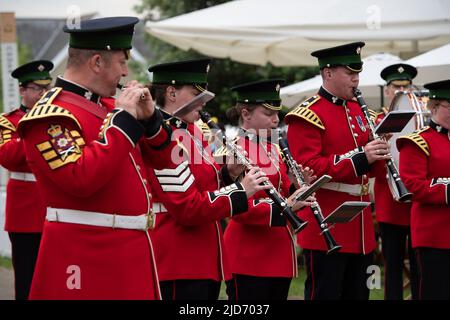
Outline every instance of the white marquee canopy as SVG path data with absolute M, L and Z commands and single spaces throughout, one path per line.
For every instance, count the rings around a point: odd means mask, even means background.
M 314 50 L 353 41 L 365 41 L 367 45 L 363 50 L 363 56 L 380 52 L 386 52 L 398 55 L 402 54 L 410 56 L 450 43 L 450 1 L 440 0 L 361 0 L 355 1 L 333 0 L 314 1 L 306 0 L 236 0 L 223 4 L 160 21 L 147 23 L 147 31 L 154 36 L 184 50 L 192 49 L 210 57 L 227 58 L 244 63 L 263 65 L 269 62 L 276 66 L 315 65 L 316 61 L 309 54 Z

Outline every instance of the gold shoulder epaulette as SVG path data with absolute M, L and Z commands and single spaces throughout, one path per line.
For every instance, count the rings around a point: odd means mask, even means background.
M 77 125 L 81 130 L 81 126 L 78 121 L 73 114 L 69 111 L 63 108 L 56 105 L 49 104 L 49 105 L 45 104 L 40 106 L 36 105 L 19 121 L 18 128 L 25 122 L 33 120 L 51 117 L 64 117 L 72 119 Z
M 301 118 L 313 124 L 323 130 L 325 130 L 325 128 L 323 124 L 320 119 L 315 112 L 309 109 L 310 105 L 311 106 L 319 100 L 322 98 L 319 96 L 314 96 L 306 100 L 291 111 L 286 115 L 287 119 L 290 116 L 296 116 Z
M 426 141 L 419 133 L 426 131 L 429 127 L 424 127 L 423 129 L 419 130 L 416 131 L 411 134 L 397 138 L 400 139 L 408 139 L 412 141 L 421 148 L 428 157 L 430 154 L 428 145 Z
M 275 147 L 277 151 L 277 152 L 282 158 L 284 161 L 284 155 L 278 143 L 273 143 L 273 144 Z
M 2 128 L 8 129 L 15 132 L 16 131 L 16 127 L 5 117 L 4 117 L 2 113 L 0 116 L 0 127 L 4 127 Z
M 195 124 L 201 131 L 202 133 L 208 141 L 211 135 L 211 130 L 207 124 L 205 123 L 200 119 L 201 120 L 196 121 Z
M 368 109 L 369 114 L 370 118 L 372 121 L 372 122 L 376 123 L 375 122 L 378 117 L 380 113 L 377 112 L 371 109 Z
M 223 157 L 229 155 L 230 155 L 230 151 L 226 145 L 222 145 L 213 153 L 213 157 Z M 239 138 L 239 136 L 236 136 L 232 141 L 233 144 L 235 144 L 238 142 Z
M 223 145 L 217 149 L 213 154 L 213 157 L 224 157 L 228 155 L 228 150 L 226 146 L 224 145 Z
M 45 105 L 50 105 L 60 92 L 61 92 L 62 88 L 58 87 L 54 87 L 45 93 L 41 98 L 34 106 L 35 107 Z

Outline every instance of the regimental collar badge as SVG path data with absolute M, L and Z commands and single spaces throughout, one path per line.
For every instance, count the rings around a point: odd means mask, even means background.
M 92 92 L 91 91 L 87 91 L 84 93 L 84 97 L 89 100 L 90 100 L 92 96 Z
M 319 95 L 335 105 L 342 106 L 346 106 L 346 100 L 345 100 L 334 95 L 327 91 L 325 88 L 321 87 L 319 90 Z
M 435 130 L 439 133 L 440 133 L 444 134 L 449 135 L 449 130 L 436 123 L 432 120 L 431 120 L 429 124 L 429 126 Z

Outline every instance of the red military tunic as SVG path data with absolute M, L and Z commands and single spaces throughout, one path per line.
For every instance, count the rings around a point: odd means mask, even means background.
M 22 105 L 21 107 L 7 114 L 0 115 L 0 164 L 11 172 L 18 173 L 18 178 L 9 178 L 6 191 L 7 196 L 5 210 L 6 215 L 5 220 L 5 231 L 9 232 L 32 233 L 38 233 L 42 232 L 46 211 L 45 205 L 42 200 L 35 181 L 28 181 L 32 179 L 25 179 L 25 175 L 28 177 L 32 176 L 31 171 L 26 160 L 25 153 L 22 142 L 19 138 L 16 130 L 18 122 L 26 113 L 26 108 Z M 21 174 L 24 178 L 20 178 Z
M 449 204 L 450 198 L 450 168 L 449 164 L 450 154 L 450 137 L 447 130 L 431 122 L 430 126 L 409 135 L 397 139 L 397 146 L 400 152 L 400 171 L 404 182 L 409 191 L 413 193 L 411 215 L 411 238 L 413 248 L 426 247 L 442 249 L 450 249 L 450 208 Z
M 247 213 L 233 217 L 225 231 L 225 246 L 230 257 L 231 269 L 233 274 L 247 275 L 261 277 L 281 277 L 292 278 L 297 275 L 297 265 L 294 236 L 277 206 L 269 199 L 264 191 L 258 191 L 252 198 Z M 267 175 L 271 182 L 282 196 L 287 197 L 289 193 L 290 182 L 285 165 L 282 161 L 276 146 L 265 140 L 261 140 L 255 135 L 242 129 L 237 143 L 247 152 L 252 163 L 259 166 Z
M 138 139 L 142 150 L 148 144 L 157 146 L 168 138 L 166 130 L 161 130 L 152 138 L 146 139 L 141 137 L 143 129 L 138 127 L 135 119 L 127 112 L 117 109 L 103 122 L 107 111 L 113 111 L 113 98 L 91 101 L 84 98 L 82 91 L 86 91 L 84 95 L 94 100 L 94 95 L 78 86 L 59 78 L 56 84 L 19 123 L 19 134 L 23 140 L 30 166 L 35 174 L 46 205 L 51 208 L 59 208 L 129 216 L 135 216 L 149 213 L 151 208 L 151 191 L 146 178 L 145 166 L 137 144 Z M 93 226 L 85 224 L 45 221 L 40 250 L 30 294 L 30 299 L 158 299 L 160 295 L 152 245 L 148 233 L 140 230 Z M 159 155 L 146 158 L 151 159 L 159 167 L 165 159 Z M 88 212 L 85 219 L 92 219 Z M 58 86 L 69 89 L 62 91 Z M 103 129 L 99 138 L 102 122 Z
M 343 183 L 355 186 L 361 185 L 361 195 L 352 195 L 348 193 L 321 188 L 316 194 L 317 200 L 321 207 L 325 218 L 345 201 L 369 201 L 368 188 L 368 173 L 370 169 L 363 147 L 369 141 L 369 132 L 366 121 L 359 105 L 353 101 L 346 101 L 333 96 L 321 87 L 318 95 L 312 97 L 287 114 L 285 121 L 288 125 L 288 142 L 294 159 L 303 166 L 312 168 L 317 176 L 321 176 L 325 174 L 332 176 L 332 182 Z M 340 252 L 347 253 L 361 253 L 366 254 L 374 250 L 376 244 L 372 217 L 370 208 L 367 208 L 351 222 L 344 224 L 337 224 L 331 229 L 331 233 L 338 244 L 342 246 Z M 309 222 L 308 226 L 298 234 L 298 243 L 304 249 L 327 251 L 326 243 L 314 218 L 311 210 L 304 210 L 300 216 Z
M 386 178 L 387 168 L 385 168 L 384 175 L 375 178 L 374 195 L 376 218 L 378 222 L 404 226 L 410 226 L 410 217 L 411 203 L 399 202 L 394 199 L 391 192 Z M 384 117 L 386 113 L 381 113 L 376 116 L 375 123 L 379 123 Z
M 240 183 L 233 184 L 219 190 L 222 184 L 221 169 L 211 156 L 207 142 L 199 128 L 193 124 L 188 124 L 176 118 L 170 118 L 170 122 L 173 127 L 173 139 L 178 141 L 184 153 L 172 156 L 173 164 L 172 169 L 156 170 L 150 167 L 149 174 L 154 190 L 154 201 L 162 203 L 161 211 L 156 217 L 156 225 L 150 234 L 155 244 L 155 255 L 161 281 L 180 279 L 208 279 L 218 281 L 231 279 L 227 256 L 223 244 L 223 234 L 220 224 L 220 219 L 232 216 L 247 210 L 247 199 L 245 191 Z M 167 119 L 171 116 L 164 112 Z

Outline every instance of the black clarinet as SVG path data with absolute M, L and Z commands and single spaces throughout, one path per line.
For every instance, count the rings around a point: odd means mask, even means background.
M 270 189 L 266 189 L 264 190 L 272 201 L 278 206 L 281 211 L 281 214 L 285 216 L 292 228 L 294 233 L 298 233 L 300 231 L 305 228 L 308 222 L 302 220 L 293 212 L 291 207 L 287 203 L 285 198 L 272 186 Z M 236 144 L 228 140 L 225 135 L 221 130 L 219 126 L 211 120 L 211 116 L 207 112 L 203 111 L 199 111 L 200 116 L 203 122 L 207 123 L 207 124 L 211 129 L 216 131 L 216 134 L 222 134 L 223 140 L 227 149 L 231 151 L 239 162 L 244 165 L 247 170 L 249 170 L 254 166 L 251 162 L 239 149 Z M 266 181 L 261 184 L 264 185 L 269 185 L 269 181 Z
M 412 193 L 409 192 L 401 179 L 399 172 L 391 156 L 390 158 L 386 160 L 386 164 L 388 172 L 387 177 L 390 190 L 395 200 L 402 202 L 409 202 L 412 197 Z M 367 106 L 363 98 L 360 90 L 354 87 L 354 94 L 368 124 L 374 139 L 382 139 L 375 131 L 375 127 L 370 117 Z
M 278 129 L 278 141 L 281 151 L 283 155 L 283 159 L 287 166 L 289 170 L 297 182 L 299 186 L 308 185 L 302 173 L 301 172 L 297 162 L 293 158 L 291 153 L 286 143 L 282 138 L 280 129 Z M 341 246 L 337 244 L 335 240 L 331 234 L 328 224 L 324 221 L 324 217 L 320 206 L 318 202 L 314 202 L 314 204 L 310 207 L 323 235 L 328 249 L 327 254 L 340 250 Z

